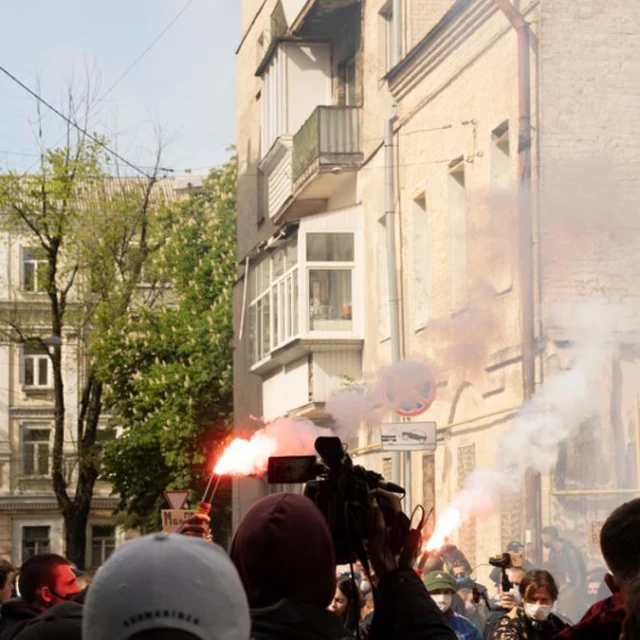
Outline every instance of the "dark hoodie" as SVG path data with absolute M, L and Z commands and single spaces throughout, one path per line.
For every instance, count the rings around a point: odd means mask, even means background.
M 82 640 L 82 615 L 83 609 L 82 605 L 76 602 L 65 602 L 52 607 L 30 622 L 15 636 L 15 640 Z
M 335 592 L 335 556 L 329 528 L 317 507 L 306 497 L 295 494 L 274 494 L 259 501 L 251 508 L 239 526 L 231 547 L 230 555 L 239 573 L 252 609 L 252 636 L 257 640 L 300 638 L 340 640 L 348 635 L 337 617 L 326 610 Z
M 326 611 L 335 591 L 335 556 L 330 531 L 322 514 L 308 498 L 295 494 L 274 494 L 259 501 L 251 508 L 241 523 L 231 546 L 230 555 L 237 568 L 249 600 L 252 620 L 252 637 L 256 640 L 343 640 L 350 637 L 336 615 Z M 410 570 L 395 570 L 384 576 L 381 582 L 370 638 L 416 640 L 428 637 L 432 640 L 455 640 L 455 635 L 430 597 L 420 579 Z
M 10 640 L 15 637 L 20 630 L 30 621 L 35 618 L 41 613 L 40 609 L 28 604 L 23 599 L 15 599 L 4 602 L 0 608 L 0 640 Z

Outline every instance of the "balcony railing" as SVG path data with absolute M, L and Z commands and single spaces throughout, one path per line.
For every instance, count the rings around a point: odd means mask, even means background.
M 362 161 L 362 154 L 360 132 L 361 108 L 357 107 L 327 106 L 318 106 L 302 127 L 293 137 L 292 174 L 294 185 L 298 185 L 314 172 L 326 168 L 335 167 L 356 168 Z

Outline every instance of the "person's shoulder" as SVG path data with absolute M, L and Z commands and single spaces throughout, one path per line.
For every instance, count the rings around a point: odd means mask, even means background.
M 458 613 L 454 612 L 452 617 L 455 621 L 455 626 L 462 628 L 466 630 L 475 630 L 476 628 L 474 624 L 467 618 Z

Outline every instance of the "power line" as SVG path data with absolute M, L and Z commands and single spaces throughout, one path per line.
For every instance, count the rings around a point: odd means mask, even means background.
M 170 29 L 194 2 L 194 0 L 188 0 L 184 7 L 180 10 L 156 37 L 132 62 L 125 70 L 96 101 L 89 109 L 89 111 L 93 110 L 98 104 L 102 102 L 145 56 Z M 54 146 L 55 147 L 64 139 L 64 135 L 58 139 Z M 35 163 L 26 171 L 29 173 L 35 165 Z M 136 166 L 135 169 L 140 171 Z
M 99 139 L 94 136 L 81 127 L 44 99 L 0 64 L 0 70 L 12 80 L 61 118 L 107 151 L 116 158 L 145 177 L 151 180 L 151 176 L 120 155 Z
M 116 87 L 155 45 L 169 30 L 178 20 L 186 10 L 190 7 L 194 0 L 188 0 L 187 4 L 182 8 L 151 43 L 147 47 L 142 53 L 137 56 L 134 60 L 109 88 L 99 97 L 96 103 L 97 104 L 104 100 L 107 95 Z

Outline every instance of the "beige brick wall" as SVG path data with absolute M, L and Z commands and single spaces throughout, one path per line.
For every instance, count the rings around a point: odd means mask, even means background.
M 390 92 L 385 76 L 385 30 L 379 13 L 386 0 L 369 0 L 364 6 L 361 56 L 363 108 L 362 136 L 365 164 L 358 175 L 357 196 L 365 212 L 366 328 L 363 365 L 366 376 L 390 361 L 390 343 L 380 335 L 381 314 L 389 312 L 380 295 L 386 290 L 378 264 L 384 259 L 384 231 L 379 222 L 384 213 L 384 158 L 382 146 L 384 120 L 396 109 L 397 248 L 402 261 L 399 275 L 405 355 L 434 361 L 440 393 L 427 418 L 449 426 L 436 453 L 434 480 L 420 453 L 413 457 L 412 486 L 415 504 L 431 492 L 424 482 L 435 482 L 435 502 L 440 510 L 451 500 L 469 469 L 456 463 L 460 447 L 474 447 L 476 465 L 493 467 L 499 438 L 510 426 L 522 397 L 520 362 L 520 310 L 516 255 L 504 249 L 504 243 L 515 245 L 515 215 L 512 194 L 497 200 L 491 198 L 493 130 L 506 120 L 509 124 L 511 182 L 517 182 L 518 77 L 516 34 L 492 0 L 476 0 L 431 31 L 452 3 L 447 0 L 405 0 L 405 52 L 431 32 L 426 46 L 416 50 L 406 70 L 393 76 Z M 547 193 L 555 179 L 572 198 L 540 202 L 539 282 L 543 317 L 552 302 L 568 295 L 597 294 L 612 302 L 640 299 L 640 253 L 635 248 L 639 222 L 628 217 L 630 203 L 638 202 L 640 146 L 640 4 L 633 0 L 593 0 L 574 4 L 545 0 L 522 3 L 534 33 L 531 46 L 534 195 Z M 252 214 L 256 189 L 250 176 L 257 163 L 260 113 L 255 99 L 260 83 L 255 77 L 255 41 L 267 21 L 273 4 L 268 2 L 238 57 L 238 148 L 242 177 L 239 188 L 240 216 Z M 449 162 L 463 156 L 467 197 L 469 303 L 466 311 L 452 316 L 450 282 Z M 480 562 L 512 539 L 523 538 L 521 498 L 504 500 L 502 513 L 484 519 L 465 544 Z M 430 323 L 416 333 L 412 310 L 416 294 L 413 273 L 414 252 L 428 251 Z M 412 215 L 413 199 L 424 193 L 428 220 L 429 247 L 416 247 Z M 496 258 L 512 269 L 512 287 L 498 295 L 492 288 Z M 610 168 L 600 163 L 586 176 L 580 162 L 606 153 Z M 560 507 L 545 493 L 545 523 L 557 516 Z M 360 461 L 381 471 L 387 455 L 374 454 Z M 625 188 L 613 194 L 607 185 L 623 176 Z M 243 17 L 260 3 L 244 0 Z M 551 371 L 549 352 L 540 371 Z M 330 209 L 342 200 L 330 198 Z M 251 243 L 242 238 L 243 251 Z

